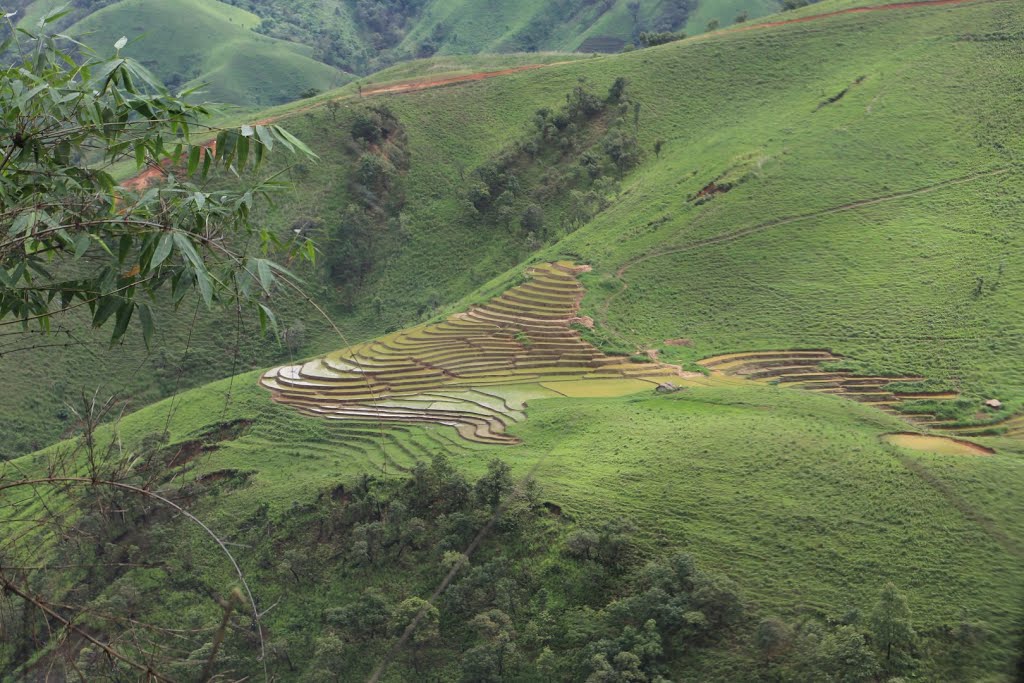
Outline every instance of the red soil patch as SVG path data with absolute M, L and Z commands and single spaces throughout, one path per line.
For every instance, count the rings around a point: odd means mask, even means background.
M 132 178 L 121 183 L 123 187 L 139 192 L 143 191 L 159 180 L 166 176 L 173 165 L 170 159 L 166 159 L 160 165 L 152 164 L 143 171 Z M 202 148 L 211 150 L 216 154 L 216 140 L 211 140 L 201 144 Z M 184 154 L 178 161 L 179 163 L 184 158 Z M 264 125 L 262 122 L 253 125 Z
M 567 62 L 559 62 L 551 64 L 530 64 L 501 70 L 470 73 L 442 78 L 417 80 L 408 82 L 364 88 L 361 92 L 364 97 L 381 94 L 404 93 L 462 83 L 482 80 L 546 67 Z
M 709 198 L 717 194 L 726 193 L 733 187 L 729 184 L 718 185 L 716 182 L 712 181 L 698 192 L 693 199 Z

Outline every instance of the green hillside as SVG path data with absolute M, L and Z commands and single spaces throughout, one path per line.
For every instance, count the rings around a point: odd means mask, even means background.
M 461 53 L 477 51 L 506 51 L 549 49 L 613 52 L 628 44 L 636 43 L 640 33 L 646 31 L 681 31 L 691 35 L 703 33 L 712 19 L 717 19 L 722 27 L 732 24 L 742 12 L 752 19 L 780 11 L 780 4 L 774 0 L 664 0 L 638 3 L 635 13 L 627 0 L 600 3 L 544 2 L 502 3 L 496 7 L 484 7 L 476 0 L 437 0 L 427 6 L 417 28 L 411 31 L 401 46 L 408 52 L 415 52 L 415 47 L 424 43 L 438 45 L 441 53 Z
M 228 541 L 263 613 L 259 630 L 242 600 L 216 670 L 235 677 L 273 675 L 282 680 L 366 680 L 382 661 L 390 664 L 382 680 L 847 680 L 1014 681 L 1024 626 L 1024 485 L 1023 166 L 1024 11 L 1014 0 L 976 0 L 833 16 L 812 22 L 734 31 L 417 92 L 360 98 L 347 87 L 337 106 L 296 110 L 286 125 L 315 147 L 322 160 L 290 171 L 294 186 L 262 219 L 316 235 L 323 253 L 319 271 L 304 273 L 310 293 L 347 335 L 342 339 L 302 301 L 278 300 L 285 326 L 302 320 L 305 338 L 288 350 L 227 327 L 217 312 L 192 331 L 186 372 L 169 363 L 171 377 L 225 376 L 236 336 L 252 347 L 239 360 L 302 369 L 237 375 L 143 408 L 97 435 L 111 457 L 135 464 L 126 478 L 168 493 Z M 224 610 L 215 602 L 239 584 L 233 568 L 201 529 L 117 498 L 121 517 L 105 518 L 69 486 L 50 504 L 91 537 L 74 548 L 40 532 L 34 550 L 59 568 L 36 575 L 36 586 L 94 607 L 91 630 L 113 637 L 125 627 L 99 616 L 115 608 L 175 630 L 181 640 L 161 651 L 180 680 L 198 680 Z M 42 349 L 0 359 L 7 385 L 24 397 L 46 376 L 90 378 L 76 348 L 61 359 Z M 907 597 L 917 641 L 897 662 L 880 645 L 875 604 L 889 580 Z M 0 647 L 0 670 L 13 681 L 39 674 L 63 659 L 26 637 Z M 410 618 L 469 547 L 476 551 L 428 616 L 437 629 L 394 649 Z M 86 448 L 79 438 L 12 461 L 27 476 L 57 470 L 89 474 L 58 456 Z M 969 436 L 974 450 L 904 449 L 881 438 L 899 432 Z M 678 393 L 620 395 L 619 384 L 663 373 L 649 358 L 678 366 Z M 44 512 L 39 499 L 0 509 L 11 527 Z M 98 677 L 103 658 L 85 647 L 71 659 Z M 873 3 L 827 0 L 793 17 Z M 428 63 L 392 71 L 397 78 L 433 73 Z M 497 21 L 486 45 L 518 35 Z M 590 272 L 557 273 L 556 260 L 589 265 Z M 680 570 L 679 551 L 691 552 L 700 571 Z M 54 428 L 49 417 L 29 425 L 41 435 Z M 7 414 L 33 419 L 23 400 Z M 430 462 L 443 453 L 456 473 Z
M 310 90 L 320 91 L 338 87 L 349 80 L 350 76 L 313 59 L 311 50 L 289 42 L 264 37 L 252 32 L 260 23 L 259 17 L 219 2 L 136 0 L 122 0 L 91 14 L 69 28 L 69 33 L 100 49 L 109 49 L 123 35 L 134 41 L 124 52 L 142 62 L 174 90 L 205 84 L 204 97 L 213 101 L 252 107 L 264 107 L 297 99 Z
M 549 51 L 617 52 L 625 46 L 637 43 L 641 32 L 681 31 L 693 36 L 706 31 L 712 19 L 722 26 L 780 11 L 780 0 L 639 0 L 635 7 L 627 0 L 494 3 L 484 0 L 228 0 L 202 3 L 200 13 L 214 42 L 187 42 L 200 62 L 210 58 L 206 53 L 212 45 L 229 40 L 271 45 L 251 32 L 282 41 L 299 54 L 351 73 L 368 74 L 403 60 L 441 55 L 461 55 L 492 52 Z M 129 28 L 144 26 L 173 26 L 196 8 L 190 0 L 175 0 L 159 3 L 160 14 L 123 0 L 96 0 L 74 4 L 64 24 L 83 21 L 95 28 L 106 22 Z M 162 43 L 147 44 L 147 57 L 167 76 L 181 75 L 196 67 L 180 45 L 170 46 L 165 58 Z M 10 0 L 23 25 L 31 24 L 64 4 L 53 0 Z M 306 77 L 314 87 L 327 71 L 312 69 Z M 89 18 L 103 9 L 114 13 L 102 22 Z M 302 62 L 278 54 L 276 58 L 298 68 Z M 218 26 L 225 21 L 233 26 Z

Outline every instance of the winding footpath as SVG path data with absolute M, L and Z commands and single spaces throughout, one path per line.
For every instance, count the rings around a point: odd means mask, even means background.
M 933 192 L 951 186 L 970 182 L 983 178 L 1003 174 L 1012 169 L 1005 167 L 970 174 L 905 191 L 860 200 L 812 212 L 774 219 L 743 228 L 711 236 L 676 246 L 669 246 L 645 253 L 628 260 L 615 271 L 615 278 L 622 284 L 618 291 L 603 302 L 599 310 L 599 323 L 622 340 L 626 339 L 607 321 L 607 313 L 612 304 L 628 290 L 628 283 L 623 277 L 630 268 L 653 259 L 691 251 L 706 247 L 730 242 L 771 229 L 797 222 L 813 219 Z

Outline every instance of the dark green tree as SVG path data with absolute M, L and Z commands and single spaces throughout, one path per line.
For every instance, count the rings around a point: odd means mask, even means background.
M 526 207 L 521 216 L 520 223 L 524 232 L 530 232 L 536 235 L 542 234 L 544 229 L 544 213 L 542 208 L 536 204 L 531 204 Z
M 892 676 L 912 667 L 917 635 L 913 627 L 910 608 L 906 596 L 897 590 L 896 585 L 889 581 L 883 589 L 872 611 L 869 620 L 873 642 L 880 655 L 883 669 Z
M 823 637 L 817 649 L 814 665 L 818 676 L 828 676 L 823 679 L 837 683 L 867 683 L 875 680 L 881 669 L 876 655 L 862 633 L 852 626 L 841 625 Z
M 410 664 L 418 675 L 422 673 L 425 660 L 429 654 L 441 641 L 439 628 L 440 614 L 437 608 L 421 598 L 413 597 L 405 600 L 396 607 L 392 614 L 391 625 L 392 635 L 401 638 L 406 638 L 404 650 L 407 654 Z
M 488 472 L 476 482 L 474 489 L 478 503 L 494 508 L 499 505 L 503 497 L 513 489 L 513 483 L 509 466 L 502 460 L 495 458 L 488 463 Z
M 476 631 L 477 644 L 463 655 L 462 666 L 462 680 L 466 683 L 500 683 L 514 674 L 520 663 L 520 654 L 516 639 L 516 634 L 511 618 L 499 609 L 493 609 L 477 615 L 470 622 L 470 626 Z
M 350 639 L 357 642 L 363 642 L 377 638 L 385 634 L 392 617 L 391 607 L 385 597 L 377 591 L 371 589 L 363 592 L 355 601 L 343 607 L 326 610 L 325 617 L 327 623 L 337 628 Z

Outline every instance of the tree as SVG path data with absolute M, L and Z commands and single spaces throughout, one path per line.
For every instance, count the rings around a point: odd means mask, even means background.
M 596 559 L 605 566 L 610 568 L 621 569 L 624 565 L 633 544 L 633 537 L 637 531 L 637 526 L 630 520 L 623 517 L 604 522 L 598 531 L 598 541 L 595 551 Z
M 624 77 L 618 76 L 609 89 L 607 100 L 610 103 L 618 103 L 623 98 L 629 81 Z
M 990 627 L 986 623 L 972 620 L 962 617 L 956 624 L 949 628 L 946 634 L 948 645 L 946 654 L 949 662 L 949 669 L 957 675 L 958 680 L 970 680 L 968 672 L 977 663 L 981 649 L 980 647 L 990 635 Z
M 326 610 L 325 617 L 327 622 L 343 630 L 350 639 L 361 642 L 367 641 L 377 637 L 384 633 L 391 618 L 391 609 L 383 595 L 371 589 L 364 592 L 355 601 L 344 607 Z
M 531 232 L 535 234 L 542 234 L 544 227 L 544 215 L 543 210 L 538 204 L 531 204 L 526 207 L 521 216 L 521 227 L 526 232 Z
M 421 673 L 424 653 L 430 648 L 435 646 L 441 641 L 439 628 L 440 614 L 437 608 L 421 598 L 411 597 L 399 604 L 393 613 L 391 624 L 393 635 L 406 639 L 406 650 L 409 654 L 410 662 L 417 674 Z
M 642 32 L 639 36 L 640 44 L 645 47 L 651 47 L 676 41 L 685 39 L 687 35 L 683 32 Z
M 337 116 L 341 108 L 340 103 L 335 99 L 330 99 L 326 104 L 326 108 L 333 122 L 337 122 Z
M 720 21 L 716 18 L 709 21 L 706 27 L 706 32 L 712 32 L 718 30 L 720 26 Z
M 637 0 L 630 0 L 627 4 L 627 8 L 634 24 L 637 24 L 639 20 L 639 12 L 641 7 L 641 3 Z
M 663 655 L 662 637 L 654 620 L 648 620 L 640 630 L 627 625 L 618 638 L 600 640 L 587 648 L 589 658 L 585 665 L 592 671 L 585 683 L 667 683 L 659 671 L 659 663 Z
M 144 67 L 118 54 L 128 40 L 117 40 L 114 55 L 104 59 L 84 49 L 69 53 L 70 39 L 42 32 L 65 13 L 59 11 L 41 20 L 39 34 L 17 28 L 6 18 L 11 35 L 0 46 L 0 52 L 17 57 L 0 68 L 0 312 L 0 324 L 36 325 L 45 332 L 54 313 L 87 306 L 95 327 L 113 320 L 112 342 L 123 338 L 133 317 L 137 317 L 148 345 L 155 327 L 150 301 L 164 291 L 177 304 L 191 291 L 198 291 L 205 304 L 244 300 L 254 303 L 264 324 L 273 321 L 271 310 L 258 298 L 269 294 L 277 280 L 290 278 L 288 272 L 269 258 L 272 247 L 281 246 L 275 234 L 252 225 L 250 217 L 256 198 L 268 194 L 277 184 L 257 176 L 264 154 L 276 144 L 313 158 L 312 152 L 285 130 L 272 124 L 217 131 L 214 143 L 200 138 L 213 130 L 202 123 L 209 110 L 168 92 Z M 119 185 L 113 174 L 115 165 L 130 162 L 144 175 Z M 229 168 L 246 177 L 241 187 L 212 171 Z M 237 245 L 251 242 L 265 246 L 257 256 L 244 252 Z M 305 258 L 313 259 L 312 242 L 300 249 Z
M 462 680 L 468 683 L 499 683 L 515 670 L 520 658 L 515 632 L 511 618 L 501 610 L 492 609 L 477 615 L 469 623 L 477 632 L 478 644 L 463 654 Z
M 773 617 L 769 617 L 762 620 L 758 625 L 755 635 L 755 644 L 763 657 L 766 668 L 789 647 L 793 636 L 792 630 L 783 620 Z
M 479 503 L 494 508 L 498 506 L 503 496 L 514 488 L 509 467 L 502 459 L 494 458 L 488 464 L 488 472 L 476 482 L 475 489 L 476 497 Z
M 616 128 L 608 132 L 602 142 L 603 148 L 605 152 L 613 162 L 620 176 L 640 163 L 641 153 L 637 137 L 620 128 Z
M 874 680 L 879 670 L 877 658 L 861 633 L 855 627 L 843 625 L 837 628 L 822 639 L 816 654 L 816 666 L 817 670 L 830 676 L 827 680 L 843 683 L 865 683 Z
M 870 616 L 870 624 L 873 642 L 881 657 L 884 670 L 890 674 L 896 674 L 907 669 L 912 664 L 914 647 L 917 639 L 916 633 L 912 625 L 911 614 L 906 596 L 897 590 L 895 584 L 887 582 Z
M 572 557 L 589 560 L 595 557 L 599 539 L 597 532 L 592 529 L 585 528 L 578 529 L 569 534 L 565 541 L 566 553 Z

